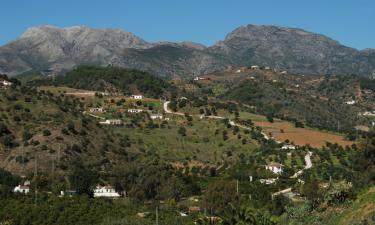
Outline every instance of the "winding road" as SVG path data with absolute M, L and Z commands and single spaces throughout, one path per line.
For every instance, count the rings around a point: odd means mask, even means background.
M 292 176 L 289 178 L 296 178 L 302 174 L 304 170 L 309 169 L 312 167 L 312 162 L 311 160 L 312 152 L 308 152 L 305 156 L 304 158 L 305 162 L 305 167 L 301 170 L 298 171 Z M 166 101 L 163 105 L 165 113 L 178 115 L 183 116 L 186 114 L 171 111 L 168 107 L 170 101 Z M 281 194 L 285 194 L 289 192 L 291 192 L 292 188 L 290 187 L 272 194 L 272 196 L 275 196 Z M 229 124 L 233 126 L 237 126 L 244 129 L 251 130 L 251 128 L 238 124 L 231 120 L 229 120 Z M 202 118 L 221 119 L 226 119 L 225 117 L 217 116 L 200 116 L 201 120 Z M 270 139 L 263 131 L 262 134 L 266 140 L 269 140 Z
M 201 116 L 203 115 L 199 116 L 202 120 L 203 118 L 220 119 L 229 119 L 229 124 L 233 126 L 236 126 L 243 129 L 249 130 L 253 129 L 252 128 L 238 124 L 237 124 L 233 121 L 228 118 L 223 117 L 219 116 Z M 163 105 L 164 111 L 165 113 L 170 114 L 178 115 L 182 116 L 186 115 L 184 113 L 174 112 L 168 108 L 170 101 L 165 101 Z M 263 135 L 264 139 L 269 140 L 270 138 L 268 135 L 263 132 L 260 133 Z

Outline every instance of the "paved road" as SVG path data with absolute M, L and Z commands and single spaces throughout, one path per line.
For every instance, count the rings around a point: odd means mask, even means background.
M 165 113 L 179 115 L 184 116 L 184 114 L 182 113 L 174 112 L 170 110 L 169 110 L 168 106 L 170 102 L 171 101 L 168 101 L 164 102 L 163 106 Z
M 289 178 L 296 178 L 302 174 L 304 170 L 309 169 L 312 167 L 311 156 L 312 156 L 312 152 L 308 152 L 305 156 L 304 158 L 305 160 L 305 164 L 306 164 L 304 168 L 304 169 L 298 171 L 292 176 Z

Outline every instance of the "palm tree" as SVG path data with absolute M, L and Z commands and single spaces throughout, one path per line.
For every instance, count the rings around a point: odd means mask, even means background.
M 275 225 L 275 223 L 271 221 L 269 217 L 248 207 L 241 207 L 241 208 L 233 206 L 232 204 L 229 204 L 229 208 L 224 214 L 222 218 L 223 220 L 221 224 L 224 225 Z

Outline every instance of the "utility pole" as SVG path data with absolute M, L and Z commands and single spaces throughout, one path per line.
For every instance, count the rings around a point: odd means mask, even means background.
M 60 156 L 61 144 L 59 144 L 58 152 L 57 157 L 57 165 L 60 165 Z
M 52 158 L 52 166 L 51 170 L 52 178 L 52 185 L 54 182 L 54 172 L 55 168 L 54 159 L 55 159 L 53 155 Z
M 236 190 L 238 196 L 239 194 L 239 181 L 237 178 L 236 185 Z
M 158 214 L 158 205 L 156 208 L 156 225 L 158 225 L 159 224 L 158 219 L 159 221 Z
M 340 130 L 340 123 L 341 122 L 337 121 L 337 128 L 339 132 Z
M 34 178 L 35 186 L 35 205 L 37 205 L 37 199 L 38 195 L 37 197 L 38 192 L 37 187 L 38 184 L 37 184 L 38 168 L 37 164 L 38 162 L 36 157 L 35 162 L 35 169 L 34 174 L 35 180 Z

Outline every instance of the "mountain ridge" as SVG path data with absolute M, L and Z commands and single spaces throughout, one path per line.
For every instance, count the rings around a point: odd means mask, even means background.
M 104 66 L 111 65 L 142 70 L 164 77 L 189 77 L 224 69 L 230 66 L 250 66 L 256 64 L 303 74 L 357 74 L 371 77 L 375 77 L 375 49 L 370 49 L 359 50 L 342 45 L 337 41 L 323 35 L 306 31 L 302 29 L 276 26 L 256 25 L 248 25 L 239 27 L 228 33 L 224 39 L 211 46 L 205 46 L 201 44 L 187 41 L 183 42 L 161 42 L 151 43 L 123 29 L 97 28 L 92 28 L 85 26 L 77 26 L 61 28 L 47 25 L 28 28 L 19 38 L 0 47 L 0 73 L 14 75 L 30 71 L 41 71 L 46 70 L 61 74 L 81 64 L 91 64 Z

